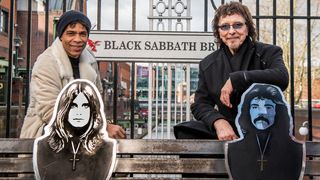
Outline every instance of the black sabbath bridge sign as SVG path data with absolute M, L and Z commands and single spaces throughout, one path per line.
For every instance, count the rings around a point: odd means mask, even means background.
M 91 31 L 89 38 L 91 39 L 95 46 L 95 55 L 98 61 L 125 61 L 148 62 L 198 62 L 209 54 L 217 49 L 217 46 L 214 42 L 214 38 L 212 33 L 202 32 L 175 32 L 141 31 Z

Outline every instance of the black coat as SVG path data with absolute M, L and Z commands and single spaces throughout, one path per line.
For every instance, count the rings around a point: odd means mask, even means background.
M 246 60 L 243 60 L 240 71 L 233 72 L 228 60 L 227 56 L 224 50 L 221 48 L 209 55 L 200 62 L 199 69 L 199 77 L 198 88 L 195 94 L 195 102 L 191 106 L 192 113 L 196 119 L 204 122 L 213 133 L 214 131 L 213 124 L 216 119 L 224 119 L 228 120 L 236 132 L 235 124 L 234 121 L 237 114 L 237 109 L 242 93 L 253 83 L 263 83 L 272 84 L 278 86 L 283 90 L 287 88 L 289 80 L 288 72 L 283 61 L 282 50 L 280 47 L 273 45 L 257 42 L 249 50 L 247 54 Z M 222 87 L 229 78 L 230 78 L 234 90 L 231 97 L 232 108 L 229 108 L 221 103 L 220 98 L 220 92 Z

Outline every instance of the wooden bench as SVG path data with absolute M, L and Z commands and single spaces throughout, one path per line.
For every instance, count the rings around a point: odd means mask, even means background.
M 200 176 L 204 179 L 213 179 L 213 177 L 227 179 L 227 174 L 224 159 L 224 143 L 220 141 L 206 140 L 146 140 L 137 139 L 133 140 L 118 140 L 117 164 L 115 170 L 113 179 L 125 180 L 130 179 L 184 179 L 183 177 L 191 175 L 194 177 L 187 179 L 199 179 Z M 19 174 L 33 174 L 32 156 L 33 139 L 0 139 L 0 179 L 27 179 L 26 177 L 10 177 Z M 306 147 L 307 161 L 306 165 L 305 176 L 320 176 L 320 142 L 307 142 Z M 26 154 L 30 157 L 21 157 L 22 154 Z M 187 159 L 185 156 L 189 156 Z M 30 179 L 34 179 L 32 176 Z

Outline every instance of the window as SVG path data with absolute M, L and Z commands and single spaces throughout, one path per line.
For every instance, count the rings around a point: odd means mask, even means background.
M 0 32 L 8 33 L 8 19 L 9 15 L 8 17 L 8 12 L 1 9 L 0 25 Z
M 52 10 L 62 10 L 63 8 L 64 2 L 60 0 L 53 0 L 49 1 L 49 9 Z M 66 3 L 66 9 L 68 10 L 72 9 L 75 9 L 75 5 L 76 1 L 74 0 L 67 0 Z

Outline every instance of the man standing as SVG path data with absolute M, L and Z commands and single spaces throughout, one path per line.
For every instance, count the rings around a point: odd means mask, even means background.
M 59 93 L 67 83 L 75 79 L 87 79 L 94 83 L 101 92 L 102 90 L 101 80 L 97 64 L 94 56 L 86 47 L 87 42 L 91 26 L 90 20 L 82 13 L 77 11 L 71 10 L 63 14 L 58 21 L 56 28 L 57 37 L 50 47 L 45 50 L 37 59 L 32 71 L 30 87 L 30 102 L 27 113 L 22 128 L 20 136 L 22 138 L 35 138 L 42 135 L 44 126 L 50 121 L 53 111 L 54 104 Z M 108 124 L 107 129 L 110 138 L 126 138 L 125 131 L 120 126 L 116 125 Z

